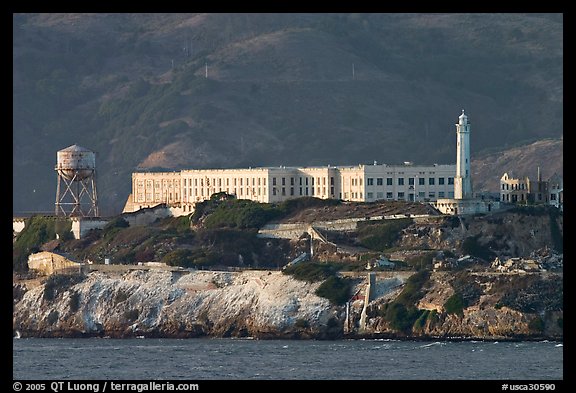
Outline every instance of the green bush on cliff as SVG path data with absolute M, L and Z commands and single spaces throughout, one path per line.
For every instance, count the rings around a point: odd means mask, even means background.
M 352 286 L 351 282 L 349 279 L 336 276 L 330 276 L 318 287 L 315 293 L 319 296 L 328 299 L 332 304 L 336 305 L 340 305 L 345 304 L 349 300 L 350 296 L 350 290 Z
M 444 304 L 445 311 L 449 314 L 455 314 L 463 317 L 463 309 L 465 308 L 465 304 L 462 297 L 459 293 L 455 293 L 451 296 L 450 296 Z
M 109 242 L 113 240 L 116 235 L 123 229 L 129 227 L 129 223 L 122 217 L 118 217 L 111 221 L 106 224 L 102 231 L 102 237 L 105 242 Z
M 407 307 L 413 306 L 422 298 L 423 294 L 421 291 L 422 288 L 427 281 L 430 275 L 428 271 L 423 270 L 414 274 L 408 278 L 402 291 L 394 301 L 394 302 L 402 304 Z
M 178 249 L 168 253 L 162 258 L 161 262 L 165 263 L 169 266 L 179 266 L 187 268 L 210 266 L 218 263 L 219 259 L 217 254 L 208 250 L 200 249 L 196 249 L 192 250 L 188 249 Z
M 283 269 L 283 274 L 292 275 L 296 279 L 301 281 L 314 282 L 325 280 L 336 273 L 337 269 L 335 265 L 331 264 L 312 262 L 307 262 L 289 266 Z
M 360 224 L 358 230 L 358 238 L 361 245 L 372 250 L 383 251 L 392 247 L 400 236 L 402 230 L 412 224 L 413 220 L 408 218 L 404 219 L 385 220 L 376 224 L 370 222 Z
M 259 228 L 270 220 L 279 216 L 279 212 L 272 204 L 260 203 L 254 201 L 241 199 L 228 199 L 226 200 L 212 200 L 204 202 L 208 205 L 202 209 L 203 214 L 206 214 L 203 220 L 203 225 L 207 228 L 220 228 L 224 227 L 235 228 Z M 195 213 L 192 217 L 196 220 L 200 218 Z
M 402 332 L 409 333 L 413 327 L 417 329 L 423 327 L 429 314 L 426 310 L 419 310 L 415 305 L 423 296 L 421 289 L 427 281 L 430 275 L 429 271 L 423 270 L 409 277 L 402 291 L 392 302 L 385 304 L 381 314 L 385 320 L 389 321 L 392 328 Z M 420 320 L 419 324 L 415 323 Z
M 14 271 L 22 272 L 28 270 L 27 265 L 28 255 L 39 251 L 41 245 L 56 238 L 57 233 L 62 237 L 69 238 L 69 235 L 65 233 L 71 230 L 71 223 L 64 219 L 61 220 L 42 216 L 32 216 L 26 220 L 26 224 L 24 228 L 17 237 L 13 245 L 13 267 Z
M 394 329 L 408 334 L 414 327 L 418 328 L 415 323 L 422 318 L 420 328 L 422 327 L 428 314 L 427 310 L 420 310 L 414 306 L 405 306 L 404 304 L 396 302 L 392 302 L 385 305 L 382 313 L 385 319 L 390 322 L 390 326 Z M 426 317 L 422 316 L 426 313 Z
M 423 310 L 420 314 L 418 318 L 414 323 L 413 328 L 416 329 L 420 330 L 424 328 L 427 320 L 428 320 L 430 312 L 429 310 Z

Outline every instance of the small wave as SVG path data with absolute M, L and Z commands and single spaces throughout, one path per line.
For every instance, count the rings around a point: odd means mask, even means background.
M 556 345 L 554 346 L 556 347 L 563 347 L 563 344 L 558 344 Z
M 445 345 L 445 343 L 439 342 L 434 342 L 432 343 L 427 344 L 417 347 L 420 348 L 425 348 L 437 345 Z

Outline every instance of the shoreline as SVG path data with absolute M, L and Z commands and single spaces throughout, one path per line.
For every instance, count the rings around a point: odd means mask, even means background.
M 360 341 L 364 340 L 387 341 L 439 342 L 554 342 L 563 343 L 563 337 L 532 336 L 522 335 L 511 337 L 469 337 L 447 336 L 401 336 L 393 334 L 374 334 L 360 335 L 354 334 L 344 335 L 335 338 L 317 337 L 312 336 L 306 337 L 295 337 L 301 335 L 284 335 L 280 334 L 276 335 L 250 336 L 217 336 L 207 335 L 173 334 L 174 335 L 151 333 L 153 334 L 122 334 L 89 333 L 84 333 L 80 332 L 69 334 L 50 334 L 34 332 L 35 333 L 16 331 L 13 334 L 13 339 L 27 339 L 31 338 L 42 339 L 88 339 L 92 338 L 111 339 L 121 340 L 126 339 L 224 339 L 272 341 L 277 340 L 300 341 Z

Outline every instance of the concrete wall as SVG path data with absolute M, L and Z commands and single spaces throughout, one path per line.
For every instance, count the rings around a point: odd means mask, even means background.
M 486 201 L 479 199 L 442 199 L 435 202 L 435 207 L 444 214 L 453 215 L 465 215 L 490 212 L 499 210 L 500 206 L 500 202 L 496 201 Z
M 156 207 L 139 210 L 136 212 L 130 213 L 126 213 L 122 214 L 122 218 L 123 218 L 132 226 L 137 226 L 148 225 L 160 218 L 164 218 L 168 217 L 173 216 L 171 209 L 164 206 L 156 206 Z
M 40 253 L 31 254 L 28 258 L 28 267 L 41 273 L 46 275 L 50 275 L 60 270 L 77 268 L 80 269 L 82 264 L 70 260 L 61 255 L 49 252 L 38 252 Z
M 370 220 L 384 220 L 406 218 L 425 218 L 430 216 L 428 215 L 413 215 L 409 216 L 402 214 L 400 215 L 379 216 L 366 218 L 352 218 L 327 221 L 316 221 L 312 223 L 277 224 L 268 224 L 262 227 L 258 233 L 258 237 L 271 238 L 298 239 L 303 233 L 308 233 L 310 226 L 318 229 L 333 231 L 352 231 L 356 230 L 358 222 Z
M 80 218 L 82 219 L 72 218 L 72 228 L 71 230 L 73 234 L 75 239 L 80 239 L 85 236 L 87 232 L 93 229 L 102 229 L 110 221 L 106 219 L 100 219 Z

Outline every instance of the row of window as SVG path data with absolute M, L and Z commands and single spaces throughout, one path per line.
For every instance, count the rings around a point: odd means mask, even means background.
M 523 190 L 528 188 L 526 187 L 525 189 L 525 184 L 523 183 L 519 184 L 502 184 L 502 190 L 519 190 L 517 189 Z
M 316 185 L 321 185 L 326 186 L 326 177 L 316 177 L 318 178 L 310 177 L 299 177 L 299 185 L 301 186 L 305 185 L 306 186 L 310 185 L 314 186 L 316 180 Z M 285 186 L 287 182 L 287 177 L 282 177 L 278 178 L 282 186 Z M 279 184 L 277 178 L 273 176 L 272 181 L 272 185 L 275 186 Z M 296 181 L 294 177 L 290 177 L 290 186 L 295 186 Z M 330 177 L 330 185 L 334 187 L 334 177 Z
M 501 200 L 505 202 L 518 202 L 518 195 L 516 194 L 501 194 Z M 520 196 L 520 201 L 525 201 L 523 200 L 528 199 L 528 193 L 525 198 L 525 193 L 521 193 Z M 557 200 L 557 198 L 556 193 L 551 193 L 550 196 L 550 200 Z M 542 194 L 538 193 L 536 198 L 536 201 L 542 201 Z
M 310 196 L 308 195 L 315 196 L 315 187 L 299 187 L 299 191 L 298 195 L 301 196 Z M 275 196 L 279 194 L 283 196 L 287 195 L 286 192 L 286 187 L 282 187 L 280 190 L 273 186 L 272 191 L 272 195 Z M 316 195 L 326 195 L 326 187 L 316 187 Z M 289 191 L 289 195 L 294 196 L 295 194 L 295 187 L 290 187 Z M 334 197 L 334 187 L 330 187 L 331 196 Z
M 266 188 L 258 187 L 253 187 L 239 188 L 236 187 L 232 188 L 194 188 L 194 194 L 192 194 L 192 189 L 189 189 L 189 193 L 190 197 L 194 195 L 204 197 L 204 196 L 208 197 L 215 193 L 223 192 L 224 190 L 227 194 L 231 194 L 241 196 L 249 196 L 253 197 L 255 196 L 266 195 Z M 184 189 L 183 197 L 186 198 L 186 189 Z
M 376 200 L 380 199 L 384 199 L 384 192 L 378 192 L 374 194 L 373 192 L 367 192 L 366 195 L 368 201 L 374 199 L 374 195 L 376 195 Z M 417 198 L 422 199 L 428 198 L 432 199 L 436 199 L 436 192 L 429 192 L 427 197 L 425 192 L 418 192 Z M 397 192 L 397 199 L 401 200 L 405 199 L 405 192 Z M 385 199 L 394 199 L 393 192 L 386 192 Z M 438 194 L 438 198 L 445 198 L 445 192 L 441 191 Z M 414 200 L 415 194 L 411 193 L 409 195 L 410 200 Z M 454 197 L 453 192 L 449 192 L 449 197 Z
M 162 194 L 158 192 L 154 194 L 148 191 L 145 195 L 146 199 L 144 199 L 144 194 L 142 193 L 138 193 L 137 196 L 137 200 L 138 202 L 142 202 L 146 201 L 150 202 L 154 201 L 155 202 L 172 202 L 179 201 L 179 197 L 178 193 L 175 194 L 173 200 L 173 195 L 170 191 L 170 193 L 165 193 L 163 196 Z
M 415 179 L 418 179 L 418 185 L 422 186 L 426 186 L 426 178 L 422 177 L 414 178 L 416 177 L 408 177 L 408 185 L 415 185 Z M 384 185 L 384 178 L 367 178 L 366 181 L 367 186 L 374 186 L 374 180 L 376 180 L 376 185 L 380 186 Z M 429 177 L 428 180 L 428 185 L 435 185 L 437 180 L 439 185 L 445 185 L 446 178 L 442 177 L 437 178 Z M 397 179 L 397 185 L 401 186 L 405 185 L 405 178 L 401 177 Z M 386 180 L 386 186 L 393 186 L 393 178 L 389 177 Z M 452 186 L 454 183 L 454 177 L 448 177 L 447 184 Z
M 192 182 L 195 187 L 201 186 L 199 187 L 210 186 L 216 187 L 243 186 L 266 186 L 266 177 L 258 178 L 216 178 L 211 178 L 206 177 L 204 178 L 184 179 L 184 187 L 188 186 L 192 186 Z
M 215 187 L 244 186 L 266 186 L 266 178 L 212 178 L 204 177 L 206 178 L 183 179 L 183 183 L 184 187 L 191 186 L 198 187 L 211 186 Z M 326 185 L 327 177 L 299 177 L 298 182 L 300 186 Z M 279 183 L 283 186 L 287 185 L 288 178 L 291 186 L 296 186 L 296 178 L 292 177 L 289 178 L 283 177 L 280 178 L 272 177 L 272 185 L 275 186 Z M 366 186 L 384 186 L 384 178 L 366 178 Z M 426 185 L 426 178 L 422 177 L 408 177 L 408 185 L 415 185 L 416 179 L 418 179 L 418 185 L 422 186 Z M 444 177 L 435 178 L 429 176 L 427 185 L 436 185 L 436 178 L 438 185 L 444 185 L 446 181 Z M 351 186 L 362 186 L 362 178 L 351 178 Z M 164 186 L 173 187 L 178 187 L 177 181 L 171 182 L 164 181 Z M 406 178 L 402 177 L 397 179 L 397 186 L 404 186 Z M 386 186 L 393 186 L 393 178 L 389 176 L 386 180 Z M 448 177 L 447 184 L 454 185 L 454 177 Z M 146 180 L 147 189 L 152 187 L 152 180 Z M 154 181 L 154 188 L 160 188 L 160 181 Z M 334 186 L 334 177 L 330 177 L 330 186 Z M 503 184 L 501 189 L 509 189 L 507 184 Z M 142 187 L 143 183 L 139 180 L 138 187 Z

